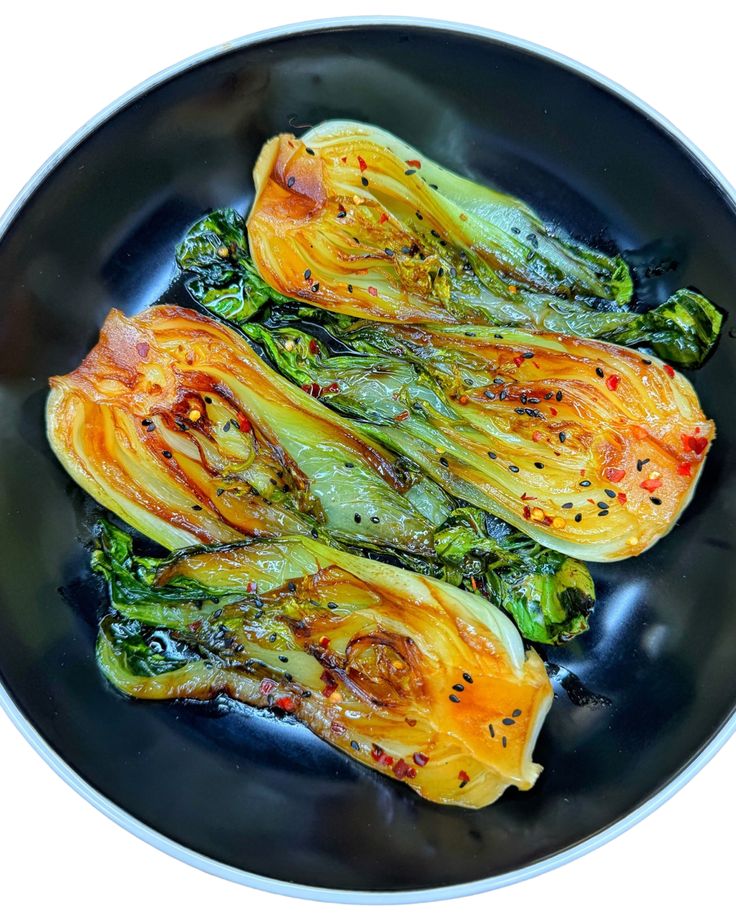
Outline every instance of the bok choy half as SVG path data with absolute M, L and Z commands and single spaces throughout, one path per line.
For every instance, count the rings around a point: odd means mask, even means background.
M 702 295 L 684 290 L 676 292 L 665 304 L 647 313 L 631 312 L 633 283 L 622 256 L 608 256 L 548 228 L 524 202 L 450 172 L 395 137 L 372 126 L 350 122 L 326 122 L 299 138 L 281 134 L 265 144 L 254 170 L 256 196 L 247 221 L 250 251 L 258 275 L 279 294 L 326 310 L 379 321 L 413 323 L 464 323 L 524 326 L 629 345 L 649 345 L 662 359 L 692 367 L 702 362 L 719 335 L 722 313 Z
M 244 332 L 263 345 L 274 362 L 284 374 L 360 424 L 362 433 L 410 460 L 449 493 L 506 520 L 541 544 L 585 560 L 612 561 L 641 553 L 670 530 L 692 495 L 716 429 L 705 416 L 690 383 L 668 365 L 621 347 L 565 336 L 500 327 L 376 324 L 359 321 L 350 326 L 326 322 L 332 344 L 349 353 L 337 354 L 301 329 L 243 324 Z
M 594 602 L 593 582 L 585 566 L 526 538 L 480 511 L 464 508 L 411 461 L 400 458 L 361 431 L 360 425 L 340 416 L 271 369 L 235 330 L 191 310 L 173 306 L 156 306 L 130 319 L 114 309 L 108 316 L 96 345 L 75 372 L 52 379 L 46 425 L 51 446 L 72 477 L 104 506 L 169 550 L 197 543 L 227 543 L 247 537 L 307 536 L 477 589 L 513 613 L 527 638 L 554 643 L 583 631 Z
M 509 785 L 529 790 L 541 769 L 531 759 L 536 738 L 553 697 L 542 659 L 532 650 L 526 652 L 513 624 L 487 601 L 441 582 L 352 555 L 299 536 L 267 540 L 250 539 L 234 545 L 181 551 L 165 560 L 135 558 L 129 536 L 104 523 L 92 565 L 109 583 L 112 612 L 100 624 L 97 659 L 106 678 L 124 694 L 141 699 L 210 698 L 222 693 L 246 703 L 291 714 L 319 736 L 362 764 L 400 781 L 431 801 L 478 809 L 496 800 Z

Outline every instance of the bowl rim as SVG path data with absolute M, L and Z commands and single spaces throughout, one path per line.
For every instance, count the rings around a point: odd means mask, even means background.
M 419 903 L 469 896 L 520 882 L 564 865 L 604 845 L 647 817 L 679 791 L 708 763 L 736 731 L 736 707 L 704 746 L 662 787 L 630 813 L 578 843 L 521 868 L 475 881 L 441 887 L 399 891 L 374 891 L 324 888 L 279 880 L 233 867 L 205 856 L 173 840 L 132 816 L 89 784 L 65 762 L 27 718 L 0 679 L 0 706 L 26 741 L 71 788 L 118 825 L 163 852 L 212 875 L 270 893 L 325 902 L 352 904 L 398 904 Z M 240 49 L 299 34 L 387 26 L 465 35 L 526 52 L 571 71 L 618 97 L 655 123 L 692 157 L 736 214 L 736 189 L 712 162 L 684 133 L 650 105 L 616 82 L 572 58 L 529 40 L 475 25 L 420 17 L 390 16 L 330 17 L 296 22 L 248 34 L 195 53 L 145 79 L 92 116 L 37 169 L 0 217 L 0 244 L 25 205 L 53 171 L 80 144 L 125 107 L 159 85 L 199 65 Z

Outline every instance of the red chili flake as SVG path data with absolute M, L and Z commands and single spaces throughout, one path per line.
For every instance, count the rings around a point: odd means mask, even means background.
M 618 492 L 616 497 L 619 502 L 623 505 L 627 502 L 627 497 L 626 493 L 620 492 Z
M 248 433 L 252 431 L 252 426 L 250 420 L 242 413 L 238 413 L 237 418 L 238 425 L 241 432 Z
M 320 353 L 320 349 L 319 344 L 315 339 L 310 339 L 309 344 L 309 349 L 310 353 L 316 355 Z
M 257 583 L 250 580 L 247 584 L 247 592 L 250 593 L 255 593 L 257 590 Z
M 384 212 L 380 215 L 379 222 L 381 224 L 389 220 L 389 219 L 388 215 Z
M 405 718 L 405 722 L 411 727 L 415 727 L 417 723 L 417 719 Z
M 274 690 L 276 686 L 276 682 L 268 678 L 264 678 L 261 682 L 259 688 L 261 693 L 266 696 Z
M 677 468 L 677 472 L 679 475 L 688 477 L 692 475 L 691 462 L 681 462 Z
M 276 699 L 274 704 L 286 712 L 292 712 L 296 709 L 296 705 L 292 698 L 287 696 L 283 696 Z
M 557 410 L 553 407 L 549 407 L 549 410 L 552 416 L 557 416 L 558 414 Z
M 409 166 L 417 169 L 421 168 L 421 161 L 416 159 L 409 159 L 411 160 L 406 160 L 407 165 L 409 165 Z
M 539 442 L 542 438 L 543 436 L 541 432 L 539 431 L 534 431 L 532 435 L 532 439 L 535 443 Z
M 604 472 L 604 476 L 608 481 L 616 483 L 621 481 L 625 476 L 625 470 L 618 468 L 607 468 Z
M 319 640 L 319 644 L 322 648 L 326 648 L 328 647 L 330 643 L 330 639 L 326 636 L 322 636 Z
M 528 505 L 524 507 L 523 511 L 523 515 L 526 520 L 529 520 L 531 516 L 531 511 Z
M 648 434 L 647 430 L 640 426 L 636 425 L 632 425 L 630 428 L 630 431 L 633 437 L 637 440 L 643 440 L 647 438 Z
M 340 735 L 345 734 L 346 728 L 343 724 L 335 720 L 331 722 L 330 728 L 333 733 Z
M 466 771 L 460 770 L 458 774 L 458 778 L 461 782 L 466 783 L 470 781 L 470 777 Z
M 640 484 L 642 488 L 651 493 L 662 486 L 662 478 L 650 479 L 643 480 Z
M 406 772 L 406 776 L 408 779 L 412 779 L 416 777 L 417 773 L 415 768 L 410 766 L 409 765 Z
M 527 495 L 527 493 L 523 492 L 520 497 L 522 501 L 536 501 L 537 499 L 536 497 Z
M 417 766 L 424 767 L 427 763 L 429 761 L 429 757 L 425 754 L 420 752 L 415 752 L 413 755 L 413 761 Z
M 336 382 L 331 382 L 328 386 L 324 388 L 324 392 L 336 393 L 340 392 L 340 385 Z
M 708 444 L 708 439 L 705 437 L 699 437 L 688 435 L 682 435 L 681 437 L 684 448 L 692 451 L 699 455 L 703 453 Z
M 675 372 L 673 368 L 669 365 L 668 364 L 664 364 L 663 366 L 663 370 L 671 377 L 675 377 Z
M 136 345 L 136 350 L 140 357 L 146 358 L 150 350 L 150 345 L 145 342 L 141 342 Z
M 463 394 L 458 397 L 458 402 L 462 405 L 467 405 L 469 401 L 469 397 L 465 394 Z
M 404 410 L 394 417 L 396 421 L 402 421 L 407 419 L 411 416 L 408 410 Z
M 357 160 L 358 158 L 358 162 L 360 169 L 361 173 L 367 169 L 367 165 L 366 161 L 361 157 L 363 156 L 358 155 Z
M 524 360 L 523 356 L 520 355 L 513 358 L 513 362 L 517 368 L 520 367 Z
M 322 394 L 322 388 L 315 382 L 310 383 L 302 385 L 301 388 L 309 395 L 315 398 L 319 398 Z
M 379 762 L 383 765 L 387 766 L 391 766 L 394 762 L 394 758 L 387 754 L 383 753 L 380 758 Z
M 202 626 L 202 620 L 196 620 L 191 623 L 189 627 L 191 631 L 198 631 Z
M 620 376 L 613 374 L 606 379 L 606 387 L 612 391 L 616 391 L 618 387 L 620 380 Z
M 392 772 L 400 779 L 405 777 L 409 769 L 409 765 L 401 758 L 392 766 Z
M 550 515 L 545 515 L 544 520 L 540 523 L 542 523 L 548 526 L 552 524 L 553 519 Z
M 341 156 L 341 161 L 344 163 L 348 162 L 347 161 L 347 156 L 343 156 L 342 158 Z
M 377 296 L 378 292 L 377 288 L 373 286 L 369 286 L 368 289 L 368 293 L 372 296 Z
M 382 755 L 383 757 L 384 752 L 382 748 L 376 744 L 373 744 L 371 750 L 371 756 L 376 762 L 380 762 Z

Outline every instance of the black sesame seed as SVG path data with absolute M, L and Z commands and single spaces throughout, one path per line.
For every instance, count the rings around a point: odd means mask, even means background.
M 143 427 L 147 427 L 152 424 L 151 420 L 146 418 L 142 420 L 141 424 Z
M 490 722 L 488 726 L 488 727 L 491 738 L 495 738 L 495 731 L 493 726 Z
M 582 487 L 588 487 L 591 485 L 591 481 L 586 479 L 581 481 L 580 481 L 579 485 Z
M 561 443 L 565 443 L 567 436 L 565 432 L 560 432 L 558 436 Z
M 598 512 L 598 516 L 607 516 L 609 513 L 609 511 L 607 510 L 602 510 Z
M 538 469 L 543 469 L 544 467 L 544 463 L 538 461 L 534 463 L 534 466 Z
M 308 281 L 311 276 L 311 269 L 307 268 L 304 272 L 304 279 Z
M 521 231 L 520 228 L 511 226 L 513 227 L 510 228 L 512 233 L 516 234 L 520 234 Z
M 546 393 L 544 397 L 545 400 L 550 400 L 554 397 L 555 393 L 551 391 L 547 393 Z
M 564 509 L 569 509 L 573 507 L 573 502 L 567 502 L 560 506 Z
M 212 401 L 211 397 L 207 396 L 205 396 L 204 399 L 205 403 L 210 404 L 212 403 Z
M 430 183 L 429 182 L 429 187 L 433 189 L 434 190 L 438 190 L 438 186 L 436 184 Z
M 290 681 L 293 679 L 293 675 L 289 672 L 284 672 L 284 676 L 283 674 L 285 680 Z
M 503 719 L 502 720 L 502 724 L 509 726 L 515 724 L 515 720 L 513 718 L 507 717 Z
M 338 606 L 337 603 L 331 601 L 327 603 L 327 607 L 332 610 L 337 609 Z
M 222 615 L 223 611 L 222 609 L 218 609 L 213 612 L 211 618 L 213 620 L 217 620 Z
M 376 524 L 380 523 L 380 518 L 377 516 L 372 516 L 370 520 L 371 520 L 372 523 Z
M 488 451 L 488 455 L 490 459 L 494 460 L 497 459 L 497 454 L 492 451 Z
M 647 359 L 642 359 L 642 363 L 646 365 L 651 365 L 652 363 L 652 361 Z
M 318 292 L 320 287 L 319 283 L 314 283 L 311 288 L 312 292 Z
M 522 710 L 517 708 L 518 709 L 513 710 L 512 715 L 514 718 L 518 718 L 522 713 Z
M 522 405 L 526 405 L 527 401 L 528 398 L 526 394 L 522 394 L 520 398 L 520 403 L 521 401 Z
M 336 216 L 339 218 L 344 218 L 346 215 L 346 211 L 342 209 L 338 211 Z
M 453 689 L 459 692 L 464 692 L 465 688 L 463 684 L 459 683 L 453 685 Z
M 507 746 L 507 740 L 506 736 L 503 736 L 502 739 L 502 745 L 505 749 Z
M 173 455 L 172 454 L 169 450 L 164 450 L 162 453 L 165 458 L 167 459 L 171 459 Z
M 260 609 L 264 606 L 264 602 L 262 598 L 256 595 L 253 599 L 253 603 L 255 607 Z
M 464 681 L 469 684 L 473 684 L 473 679 L 471 675 L 469 673 L 465 672 L 464 672 L 462 676 Z
M 224 424 L 223 429 L 224 432 L 229 432 L 231 425 L 230 419 Z
M 596 373 L 598 377 L 603 378 L 605 375 L 603 369 L 599 367 L 596 368 Z
M 272 633 L 268 638 L 268 641 L 271 642 L 275 642 L 277 638 L 277 634 L 276 633 Z
M 519 471 L 519 467 L 514 465 L 509 465 L 508 469 L 512 472 L 514 473 L 518 473 Z
M 194 510 L 197 511 L 201 511 L 203 507 L 197 504 L 195 504 L 191 506 L 193 511 Z
M 499 399 L 502 400 L 506 400 L 508 396 L 508 392 L 504 388 L 499 394 Z
M 348 284 L 348 292 L 351 293 L 353 292 L 353 288 L 352 284 Z
M 354 740 L 353 739 L 350 743 L 351 748 L 357 751 L 361 750 L 360 749 L 360 745 Z
M 563 400 L 563 392 L 558 390 L 556 394 L 556 399 L 558 402 Z
M 314 156 L 315 154 L 313 149 L 309 147 L 307 147 L 306 146 L 305 151 L 308 155 Z
M 454 703 L 459 703 L 460 699 L 454 694 L 450 694 L 448 699 Z
M 435 229 L 431 229 L 430 232 L 432 236 L 439 239 L 440 235 L 439 234 Z
M 364 187 L 367 187 L 369 183 L 369 181 L 365 176 L 361 177 L 361 182 Z
M 412 175 L 416 173 L 416 169 L 410 169 L 412 168 L 405 170 L 405 172 L 404 174 L 408 176 Z
M 577 513 L 574 518 L 575 523 L 580 523 L 582 520 L 582 515 L 581 513 Z
M 354 520 L 356 523 L 360 523 L 362 519 L 360 514 L 359 513 L 355 513 L 354 516 Z
M 650 500 L 654 505 L 660 505 L 662 504 L 662 500 L 656 497 L 651 497 Z
M 485 389 L 484 394 L 484 395 L 487 399 L 492 400 L 496 398 L 494 393 L 492 391 L 486 390 Z
M 319 535 L 317 530 L 316 528 L 312 528 L 310 532 L 311 536 L 315 539 L 317 539 Z
M 604 492 L 609 498 L 615 498 L 617 493 L 613 490 L 609 489 L 605 489 Z
M 598 503 L 597 501 L 597 506 L 602 509 L 608 509 L 609 505 L 605 502 L 603 501 L 599 501 Z
M 280 661 L 284 663 L 288 662 L 288 657 L 283 655 L 278 655 L 279 661 Z
M 395 255 L 395 251 L 389 248 L 385 248 L 384 251 L 387 256 L 392 257 Z
M 440 457 L 440 464 L 444 466 L 445 467 L 449 467 L 449 463 L 448 460 L 444 457 Z
M 415 212 L 415 213 L 418 220 L 423 220 L 423 216 L 419 211 Z
M 523 353 L 522 357 L 526 359 L 530 359 L 534 358 L 534 353 L 532 352 L 527 352 Z
M 637 460 L 637 464 L 636 464 L 638 472 L 642 472 L 643 466 L 650 462 L 649 458 L 644 458 L 646 459 L 641 459 Z
M 293 187 L 293 186 L 295 182 L 295 176 L 290 176 L 287 181 L 287 185 L 289 188 Z
M 288 588 L 289 592 L 294 593 L 296 590 L 296 586 L 295 582 L 291 581 L 288 584 Z
M 307 698 L 311 697 L 312 693 L 310 690 L 303 690 L 301 694 L 302 698 Z
M 523 408 L 517 408 L 514 410 L 516 414 L 522 415 L 526 414 L 526 410 Z

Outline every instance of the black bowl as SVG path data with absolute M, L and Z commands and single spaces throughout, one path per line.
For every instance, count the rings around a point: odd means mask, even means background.
M 594 569 L 601 601 L 588 634 L 549 656 L 557 671 L 557 697 L 536 751 L 546 770 L 532 793 L 507 793 L 496 806 L 477 812 L 435 806 L 344 757 L 299 726 L 232 704 L 131 703 L 109 689 L 97 671 L 92 653 L 101 589 L 89 575 L 84 541 L 96 509 L 63 472 L 46 445 L 42 420 L 47 377 L 76 367 L 112 305 L 132 312 L 177 293 L 172 249 L 190 223 L 214 206 L 248 207 L 251 166 L 265 138 L 336 116 L 376 122 L 460 173 L 490 181 L 530 201 L 544 216 L 596 245 L 626 250 L 641 265 L 639 293 L 643 300 L 660 300 L 678 285 L 695 285 L 724 307 L 736 301 L 736 222 L 733 197 L 717 174 L 677 131 L 623 91 L 573 63 L 522 42 L 467 28 L 423 22 L 343 22 L 286 29 L 245 39 L 197 57 L 151 80 L 105 112 L 61 150 L 25 190 L 4 220 L 0 254 L 3 424 L 0 428 L 3 534 L 0 591 L 0 663 L 5 705 L 30 740 L 63 776 L 120 823 L 159 846 L 217 874 L 271 890 L 332 899 L 400 901 L 469 893 L 523 878 L 580 854 L 631 824 L 682 785 L 733 730 L 736 698 L 736 566 L 732 566 L 736 521 L 733 392 L 735 342 L 725 335 L 713 359 L 694 376 L 706 412 L 716 419 L 720 430 L 697 495 L 672 534 L 641 558 Z

